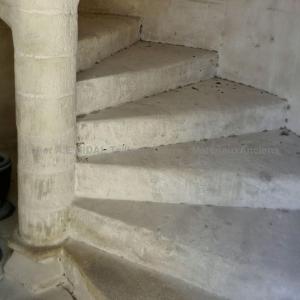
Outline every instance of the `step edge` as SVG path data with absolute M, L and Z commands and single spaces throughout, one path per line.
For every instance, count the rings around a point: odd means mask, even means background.
M 124 257 L 132 263 L 136 263 L 142 266 L 168 276 L 171 276 L 206 291 L 211 294 L 215 295 L 219 297 L 223 297 L 224 293 L 216 287 L 209 287 L 208 289 L 209 284 L 205 283 L 200 284 L 200 283 L 193 280 L 193 277 L 189 279 L 185 278 L 186 275 L 174 277 L 174 270 L 167 270 L 167 268 L 158 269 L 158 266 L 162 265 L 158 263 L 162 258 L 156 258 L 156 267 L 151 267 L 151 262 L 153 265 L 153 260 L 148 264 L 140 260 L 139 261 L 131 259 L 129 253 L 129 257 L 128 254 Z M 103 243 L 98 243 L 98 242 L 87 237 L 81 238 L 83 237 L 79 235 L 75 235 L 71 237 L 75 240 L 79 238 L 81 242 L 88 244 L 98 249 L 112 254 L 120 257 L 124 256 L 124 251 L 113 250 L 111 246 L 103 246 Z M 214 254 L 208 253 L 207 261 L 211 261 L 213 256 L 213 261 L 218 261 L 222 266 L 223 271 L 227 269 L 228 273 L 232 266 L 232 260 L 227 260 L 220 256 Z M 270 276 L 270 272 L 266 271 L 262 269 L 260 273 L 261 277 L 263 274 L 266 279 L 263 282 L 271 284 L 273 280 L 280 281 L 281 279 L 281 274 L 274 275 Z M 241 263 L 238 263 L 239 267 L 238 268 L 239 272 L 234 276 L 233 274 L 232 280 L 235 280 L 238 273 L 242 271 L 245 273 L 246 269 L 249 271 L 249 264 L 245 270 L 245 265 Z M 257 266 L 250 265 L 253 266 L 253 271 L 252 273 L 257 275 Z M 295 288 L 295 281 L 290 286 Z M 224 297 L 229 297 L 233 296 L 230 293 Z M 211 278 L 211 284 L 214 284 L 213 280 Z M 111 218 L 107 218 L 114 221 L 115 219 Z M 127 224 L 121 221 L 126 227 Z M 202 253 L 204 258 L 206 256 Z M 197 251 L 197 257 L 199 254 Z M 176 271 L 175 274 L 179 274 Z M 235 299 L 240 299 L 238 298 L 232 298 Z M 264 291 L 265 293 L 268 291 Z

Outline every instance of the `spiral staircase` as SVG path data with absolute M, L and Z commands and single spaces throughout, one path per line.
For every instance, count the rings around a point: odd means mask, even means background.
M 287 101 L 269 93 L 218 77 L 218 52 L 141 40 L 142 22 L 139 18 L 119 15 L 83 14 L 79 16 L 79 42 L 77 64 L 77 131 L 76 198 L 70 210 L 70 239 L 60 248 L 51 249 L 45 254 L 33 253 L 47 275 L 33 290 L 42 290 L 49 285 L 62 285 L 77 299 L 210 300 L 299 299 L 300 253 L 299 233 L 300 219 L 300 152 L 300 138 L 285 128 L 288 108 Z M 53 253 L 60 259 L 50 260 Z M 5 271 L 10 274 L 10 262 Z

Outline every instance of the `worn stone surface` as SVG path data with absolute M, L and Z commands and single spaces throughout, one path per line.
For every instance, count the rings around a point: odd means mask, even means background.
M 48 290 L 51 286 L 61 282 L 63 272 L 62 266 L 57 264 L 51 260 L 55 254 L 53 250 L 51 255 L 49 251 L 47 256 L 47 251 L 40 249 L 40 252 L 36 249 L 30 253 L 21 247 L 13 246 L 11 242 L 17 225 L 17 216 L 15 213 L 13 216 L 0 222 L 0 246 L 4 253 L 0 265 L 0 300 L 48 300 L 57 299 L 62 300 L 73 299 L 69 293 L 62 287 L 52 289 Z M 1 281 L 2 268 L 2 264 L 7 262 L 10 257 L 11 259 L 6 267 L 7 276 Z M 8 248 L 8 244 L 12 248 L 20 254 L 11 256 L 12 250 Z M 21 253 L 26 254 L 26 257 L 22 257 Z M 37 261 L 44 262 L 39 265 Z M 62 251 L 58 252 L 62 257 Z M 48 291 L 41 292 L 46 289 Z M 56 273 L 60 274 L 58 277 Z
M 55 287 L 60 284 L 64 281 L 63 275 L 64 271 L 63 267 L 60 262 L 60 259 L 55 257 L 51 257 L 42 261 L 33 261 L 32 258 L 21 253 L 15 251 L 10 258 L 6 264 L 4 269 L 5 273 L 5 277 L 11 280 L 11 281 L 19 283 L 23 286 L 29 291 L 33 293 L 40 293 Z
M 145 99 L 129 103 L 113 108 L 94 113 L 78 119 L 77 126 L 77 142 L 79 146 L 79 155 L 88 156 L 99 154 L 103 152 L 122 151 L 146 147 L 150 147 L 194 141 L 232 135 L 236 135 L 280 128 L 284 126 L 287 113 L 287 102 L 277 97 L 261 91 L 228 81 L 216 78 L 202 82 Z
M 124 201 L 81 199 L 74 205 L 74 228 L 73 237 L 91 244 L 99 248 L 121 256 L 135 262 L 192 282 L 208 291 L 232 300 L 290 299 L 294 300 L 298 299 L 299 292 L 300 266 L 300 240 L 299 236 L 300 222 L 300 211 L 287 211 L 244 208 L 195 206 L 186 205 Z
M 218 49 L 220 42 L 226 1 L 222 0 L 207 1 L 199 0 L 188 1 L 184 0 L 154 0 L 150 1 L 146 0 L 125 0 L 121 1 L 115 0 L 80 0 L 80 10 L 85 11 L 99 12 L 100 11 L 111 14 L 130 15 L 142 17 L 143 27 L 142 39 L 147 40 L 176 44 L 183 44 L 194 47 L 214 50 Z
M 215 52 L 177 46 L 143 42 L 138 42 L 137 44 L 103 61 L 98 65 L 86 71 L 79 73 L 77 85 L 77 115 L 84 114 L 99 110 L 108 107 L 116 106 L 123 103 L 136 100 L 171 89 L 213 77 L 216 73 L 217 55 Z
M 176 91 L 86 117 L 82 122 L 97 124 L 104 113 L 107 127 L 109 112 L 116 122 L 123 118 L 112 130 L 116 140 L 106 141 L 105 147 L 117 150 L 149 146 L 154 148 L 97 156 L 77 165 L 77 193 L 81 196 L 101 199 L 79 199 L 71 210 L 72 237 L 120 256 L 124 256 L 135 265 L 78 244 L 73 244 L 63 267 L 54 257 L 38 262 L 16 250 L 6 267 L 7 274 L 35 292 L 60 284 L 65 270 L 70 275 L 71 284 L 78 283 L 79 298 L 146 299 L 215 299 L 199 291 L 143 269 L 139 265 L 188 281 L 211 292 L 234 300 L 273 299 L 297 299 L 299 294 L 299 212 L 286 209 L 299 209 L 299 138 L 287 130 L 191 144 L 191 140 L 277 128 L 279 123 L 298 128 L 298 97 L 299 45 L 299 36 L 297 30 L 299 6 L 295 0 L 262 2 L 242 0 L 186 1 L 182 0 L 124 1 L 87 0 L 80 3 L 84 9 L 91 3 L 107 12 L 116 12 L 142 17 L 142 39 L 220 50 L 219 75 L 272 91 L 290 100 L 289 118 L 283 115 L 284 102 L 264 93 L 251 95 L 252 89 L 243 87 L 243 91 L 250 99 L 235 102 L 238 92 L 230 91 L 234 97 L 225 98 L 226 91 L 217 87 L 212 99 L 208 90 L 200 96 L 204 105 L 197 109 L 191 93 L 198 93 L 199 85 L 184 89 L 175 96 Z M 21 240 L 35 246 L 57 245 L 68 237 L 69 207 L 74 196 L 75 138 L 75 98 L 76 60 L 79 56 L 79 70 L 90 67 L 97 61 L 131 44 L 139 38 L 139 24 L 137 19 L 124 17 L 94 16 L 84 20 L 80 26 L 79 44 L 81 53 L 77 56 L 77 1 L 45 0 L 0 0 L 0 16 L 12 29 L 15 49 L 16 103 L 19 150 L 19 219 Z M 136 100 L 214 76 L 216 72 L 218 55 L 214 52 L 177 46 L 140 42 L 129 49 L 121 52 L 78 75 L 78 115 Z M 106 136 L 96 129 L 87 132 L 92 144 Z M 189 142 L 188 143 L 156 148 L 159 144 Z M 141 125 L 153 113 L 158 119 Z M 200 207 L 193 204 L 212 204 L 220 207 Z M 0 73 L 11 75 L 11 63 L 9 72 L 1 67 Z M 0 298 L 7 295 L 7 280 Z M 11 51 L 12 46 L 4 42 L 1 46 Z M 60 297 L 51 293 L 43 299 Z M 7 94 L 2 106 L 13 95 Z M 165 98 L 154 107 L 153 101 Z M 155 141 L 155 132 L 163 132 Z M 4 64 L 12 61 L 3 56 Z M 257 208 L 234 208 L 238 206 L 248 206 Z M 89 295 L 91 287 L 97 296 Z M 14 111 L 13 106 L 7 106 L 7 111 Z M 120 143 L 120 136 L 129 139 Z M 66 297 L 71 296 L 60 289 Z M 133 135 L 140 130 L 139 137 Z
M 80 281 L 84 282 L 89 287 L 90 299 L 125 300 L 212 300 L 222 299 L 210 295 L 190 285 L 170 277 L 164 276 L 158 273 L 149 270 L 137 265 L 132 264 L 121 258 L 111 255 L 88 246 L 82 243 L 74 242 L 70 242 L 66 248 L 69 255 L 80 271 L 81 277 Z M 75 296 L 82 291 L 77 290 Z
M 140 29 L 141 23 L 139 18 L 107 15 L 85 14 L 79 14 L 79 34 L 77 61 L 77 70 L 81 71 L 89 68 L 103 59 L 131 45 L 140 39 Z
M 289 126 L 295 131 L 300 132 L 300 90 L 298 86 L 300 70 L 300 55 L 298 50 L 300 46 L 300 36 L 298 32 L 300 25 L 300 2 L 296 0 L 279 1 L 275 0 L 264 1 L 256 0 L 251 1 L 245 0 L 163 0 L 125 0 L 121 1 L 115 0 L 82 0 L 80 4 L 82 11 L 101 11 L 142 17 L 143 27 L 143 39 L 154 41 L 171 43 L 217 50 L 220 54 L 220 62 L 219 75 L 226 78 L 267 90 L 289 100 L 292 107 L 289 118 Z
M 52 299 L 59 300 L 74 300 L 74 299 L 71 294 L 67 292 L 64 288 L 59 287 L 59 288 L 52 289 L 46 292 L 38 294 L 32 294 L 21 285 L 17 283 L 5 279 L 2 281 L 0 281 L 0 299 L 3 300 L 54 300 Z
M 173 145 L 130 151 L 110 153 L 88 158 L 76 164 L 76 194 L 81 197 L 118 200 L 152 201 L 157 202 L 207 204 L 211 205 L 295 209 L 300 209 L 299 195 L 300 165 L 300 157 L 299 153 L 300 143 L 299 137 L 294 134 L 283 131 L 272 131 L 270 132 L 191 143 Z

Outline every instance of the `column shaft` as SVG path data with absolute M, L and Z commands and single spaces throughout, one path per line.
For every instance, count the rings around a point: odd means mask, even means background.
M 75 147 L 76 114 L 75 109 L 76 61 L 77 37 L 77 1 L 57 0 L 20 0 L 18 7 L 14 8 L 13 34 L 15 50 L 15 69 L 18 145 L 19 228 L 19 233 L 25 242 L 34 246 L 46 246 L 58 244 L 68 236 L 68 210 L 74 197 Z

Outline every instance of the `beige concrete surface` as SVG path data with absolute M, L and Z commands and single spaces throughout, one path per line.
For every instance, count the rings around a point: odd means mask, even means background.
M 77 115 L 85 114 L 100 110 L 105 108 L 119 105 L 126 102 L 138 100 L 144 97 L 159 93 L 192 83 L 211 78 L 216 74 L 216 69 L 218 57 L 217 53 L 203 50 L 164 44 L 139 42 L 129 48 L 116 54 L 90 69 L 86 71 L 79 73 L 77 84 Z
M 2 281 L 0 281 L 0 300 L 55 300 L 74 300 L 74 299 L 70 293 L 63 288 L 58 288 L 47 291 L 47 292 L 35 295 L 28 292 L 24 287 L 17 283 L 5 279 Z
M 73 233 L 74 238 L 90 244 L 98 248 L 125 258 L 131 261 L 188 281 L 207 291 L 232 300 L 259 300 L 264 299 L 281 300 L 285 299 L 298 300 L 299 293 L 300 267 L 300 240 L 299 236 L 300 224 L 300 211 L 224 207 L 202 206 L 127 201 L 107 200 L 80 199 L 74 206 Z
M 77 63 L 77 70 L 81 71 L 90 68 L 96 63 L 98 63 L 105 58 L 121 50 L 130 46 L 140 39 L 140 29 L 141 23 L 139 18 L 107 15 L 87 14 L 79 14 L 79 29 Z
M 217 50 L 220 44 L 225 8 L 225 0 L 219 0 L 210 1 L 196 0 L 191 1 L 185 0 L 126 0 L 120 1 L 116 0 L 80 0 L 80 11 L 90 11 L 94 12 L 100 11 L 111 14 L 128 15 L 138 16 L 142 18 L 143 28 L 142 39 L 147 40 L 175 44 L 182 44 L 193 47 L 213 50 Z
M 16 96 L 16 106 L 18 137 L 18 182 L 19 232 L 22 238 L 29 244 L 36 245 L 47 245 L 56 244 L 64 240 L 67 236 L 67 213 L 68 207 L 73 198 L 75 149 L 75 86 L 76 76 L 77 24 L 77 1 L 22 1 L 10 3 L 12 14 L 11 23 L 14 39 Z
M 300 2 L 296 0 L 279 1 L 275 0 L 266 1 L 256 0 L 210 0 L 206 1 L 200 0 L 125 0 L 121 1 L 115 0 L 82 0 L 80 6 L 83 11 L 102 11 L 108 13 L 115 13 L 123 15 L 132 15 L 141 17 L 143 24 L 143 39 L 154 41 L 198 47 L 219 51 L 220 59 L 219 76 L 254 86 L 276 94 L 289 100 L 291 105 L 289 120 L 289 127 L 300 134 L 300 90 L 298 85 L 300 73 L 300 55 L 298 50 L 300 46 L 300 37 L 298 29 L 300 25 Z
M 80 272 L 80 281 L 84 283 L 88 288 L 89 293 L 84 299 L 130 300 L 221 300 L 221 298 L 211 295 L 191 285 L 171 277 L 165 276 L 129 262 L 124 259 L 111 255 L 81 243 L 72 241 L 67 245 L 66 250 Z M 75 286 L 75 296 L 82 291 Z
M 300 138 L 294 134 L 283 131 L 271 131 L 269 132 L 197 142 L 186 143 L 127 151 L 102 154 L 87 158 L 76 164 L 76 194 L 80 197 L 88 197 L 98 199 L 149 201 L 168 203 L 186 203 L 202 205 L 217 205 L 233 207 L 253 207 L 291 209 L 300 209 L 299 193 L 300 183 Z
M 14 112 L 18 129 L 18 150 L 19 231 L 22 241 L 49 255 L 43 247 L 61 244 L 69 237 L 85 242 L 90 246 L 74 242 L 66 246 L 66 256 L 51 252 L 54 257 L 37 262 L 34 254 L 28 257 L 22 249 L 13 253 L 6 267 L 6 278 L 0 282 L 0 299 L 106 299 L 196 299 L 219 299 L 199 289 L 233 300 L 289 299 L 298 300 L 300 273 L 299 209 L 300 149 L 299 137 L 286 129 L 243 136 L 221 137 L 287 126 L 299 131 L 300 96 L 298 84 L 300 60 L 298 31 L 300 6 L 298 1 L 196 0 L 82 0 L 80 9 L 129 16 L 85 15 L 79 20 L 79 51 L 77 55 L 78 27 L 77 8 L 78 0 L 0 0 L 0 18 L 10 26 L 13 35 L 14 49 L 10 30 L 1 20 L 0 97 L 0 145 L 6 139 L 6 150 L 11 152 L 15 139 Z M 87 142 L 105 151 L 128 150 L 88 157 L 76 165 L 76 181 L 75 185 L 75 158 L 76 116 L 97 111 L 79 120 L 79 144 Z M 181 88 L 186 85 L 211 78 L 216 75 L 264 89 L 288 100 L 289 104 L 265 92 L 217 79 Z M 0 224 L 1 245 L 5 245 L 16 222 L 14 217 Z M 43 292 L 53 285 L 58 287 L 42 295 L 33 295 L 27 291 Z M 66 275 L 70 279 L 66 287 L 77 295 L 70 294 L 63 285 Z M 74 186 L 80 198 L 70 207 L 75 195 Z M 111 106 L 118 106 L 106 111 L 98 111 Z M 136 42 L 141 38 L 150 42 Z M 15 68 L 15 83 L 13 76 L 13 64 Z M 5 249 L 6 259 L 10 253 Z
M 273 95 L 249 87 L 224 80 L 216 78 L 136 101 L 88 115 L 77 120 L 77 131 L 78 155 L 83 156 L 90 156 L 109 152 L 120 151 L 195 141 L 214 138 L 278 129 L 286 125 L 285 120 L 287 116 L 287 102 Z

